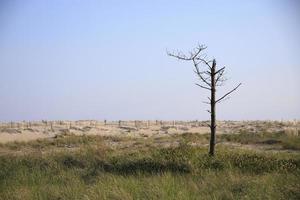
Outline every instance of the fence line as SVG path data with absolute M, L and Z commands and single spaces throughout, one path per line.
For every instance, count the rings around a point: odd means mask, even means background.
M 171 121 L 153 120 L 124 120 L 110 121 L 106 120 L 102 121 L 91 120 L 69 121 L 49 121 L 43 120 L 41 121 L 32 121 L 12 122 L 0 123 L 0 128 L 18 128 L 27 129 L 43 127 L 45 128 L 49 128 L 53 129 L 55 127 L 59 126 L 63 126 L 67 128 L 70 128 L 78 126 L 87 126 L 91 127 L 106 126 L 111 126 L 118 127 L 129 126 L 139 128 L 146 128 L 152 126 L 195 126 L 193 127 L 201 126 L 205 126 L 207 122 L 199 121 L 179 121 L 175 120 Z
M 105 120 L 101 121 L 95 120 L 89 120 L 67 121 L 63 121 L 59 120 L 53 121 L 41 120 L 43 121 L 32 121 L 12 122 L 0 123 L 0 129 L 26 129 L 43 128 L 47 130 L 54 130 L 55 128 L 59 128 L 64 127 L 65 129 L 69 129 L 81 127 L 89 127 L 94 128 L 106 126 L 111 127 L 124 128 L 129 127 L 133 127 L 137 129 L 148 128 L 151 126 L 168 127 L 173 127 L 177 128 L 182 127 L 207 127 L 207 123 L 210 121 L 200 121 L 196 120 L 192 121 L 186 121 L 174 120 L 170 121 L 154 120 L 117 120 L 111 121 Z M 283 125 L 290 129 L 294 129 L 298 133 L 300 130 L 300 120 L 294 120 L 284 121 L 279 121 L 217 121 L 218 126 L 229 126 L 233 127 L 240 126 L 242 122 L 242 124 L 246 124 L 260 126 L 271 124 L 276 125 Z

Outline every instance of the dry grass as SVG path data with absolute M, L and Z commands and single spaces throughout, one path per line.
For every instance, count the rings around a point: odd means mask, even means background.
M 207 141 L 207 135 L 187 134 L 162 137 L 139 138 L 123 137 L 78 136 L 70 134 L 65 134 L 55 138 L 28 142 L 3 144 L 0 148 L 2 152 L 6 150 L 6 154 L 0 154 L 0 199 L 118 199 L 299 199 L 300 195 L 300 153 L 285 153 L 257 152 L 240 149 L 231 149 L 222 145 L 217 145 L 217 156 L 213 158 L 207 156 L 207 148 L 196 146 L 190 146 L 191 142 L 196 142 L 204 145 Z

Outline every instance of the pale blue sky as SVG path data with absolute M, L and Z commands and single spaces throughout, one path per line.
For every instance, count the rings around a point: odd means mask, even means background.
M 189 51 L 198 43 L 208 45 L 207 54 L 215 58 L 220 66 L 227 66 L 227 74 L 230 79 L 223 89 L 229 89 L 237 83 L 242 82 L 242 87 L 228 100 L 218 106 L 217 119 L 239 120 L 250 119 L 289 119 L 300 118 L 300 37 L 300 5 L 296 0 L 268 1 L 261 0 L 243 1 L 175 1 L 137 1 L 44 0 L 0 0 L 0 121 L 21 120 L 62 119 L 106 119 L 110 120 L 127 119 L 164 119 L 204 120 L 209 119 L 206 105 L 201 102 L 206 99 L 207 93 L 194 85 L 196 78 L 191 64 L 178 61 L 166 55 L 166 49 Z M 220 89 L 219 96 L 225 91 Z

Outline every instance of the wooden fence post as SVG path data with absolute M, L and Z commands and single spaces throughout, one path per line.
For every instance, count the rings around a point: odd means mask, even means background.
M 53 126 L 53 122 L 51 122 L 51 131 L 54 132 Z

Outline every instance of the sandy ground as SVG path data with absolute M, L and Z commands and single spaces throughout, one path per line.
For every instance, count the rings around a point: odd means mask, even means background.
M 209 133 L 209 129 L 207 126 L 207 122 L 201 121 L 118 121 L 110 122 L 98 121 L 82 120 L 80 121 L 52 121 L 30 122 L 20 122 L 0 123 L 0 143 L 4 143 L 16 141 L 27 141 L 45 138 L 50 138 L 60 134 L 71 133 L 78 135 L 86 134 L 87 135 L 109 135 L 116 136 L 120 135 L 125 136 L 140 137 L 163 136 L 170 134 L 195 133 L 204 134 Z M 244 131 L 256 133 L 257 132 L 263 132 L 284 131 L 289 134 L 298 134 L 300 127 L 300 121 L 288 121 L 284 122 L 274 121 L 218 121 L 217 134 L 232 133 L 232 134 Z

